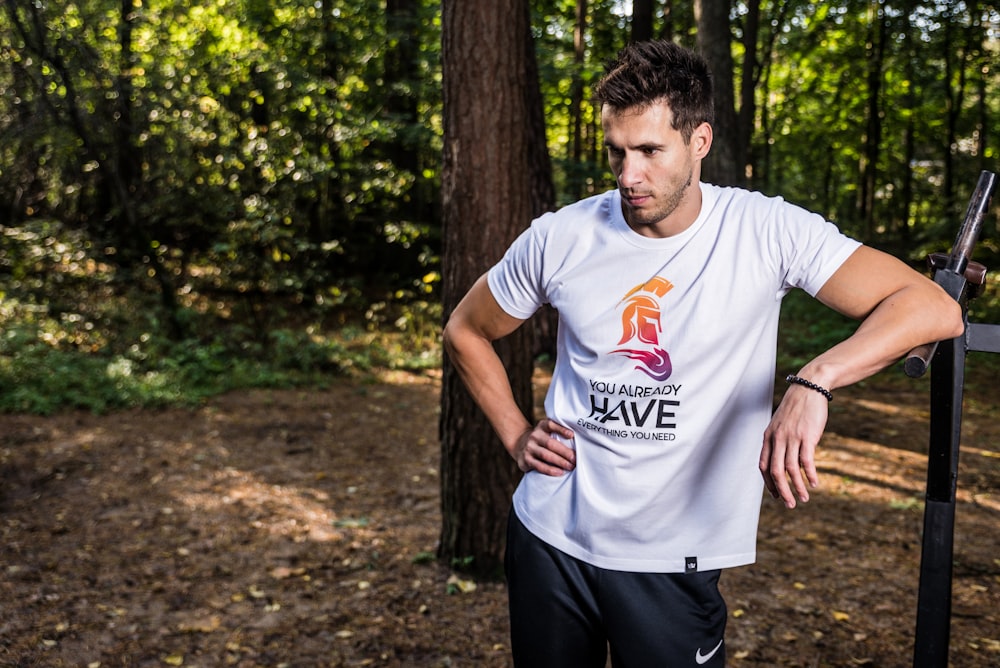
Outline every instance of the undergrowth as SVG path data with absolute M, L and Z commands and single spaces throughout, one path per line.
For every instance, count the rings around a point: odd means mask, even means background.
M 798 289 L 785 296 L 782 306 L 777 365 L 779 375 L 793 373 L 814 357 L 852 334 L 860 323 L 835 312 Z M 983 393 L 992 396 L 995 392 L 995 379 L 1000 372 L 1000 356 L 975 351 L 967 356 L 965 385 L 968 395 Z M 982 294 L 968 301 L 968 318 L 970 322 L 1000 324 L 1000 282 L 990 277 Z M 897 382 L 901 385 L 914 382 L 904 372 L 900 363 L 892 365 L 878 374 L 879 379 Z
M 281 324 L 264 328 L 242 325 L 214 326 L 206 316 L 188 312 L 183 315 L 200 335 L 172 341 L 152 319 L 107 311 L 97 317 L 67 316 L 42 307 L 26 305 L 0 295 L 0 412 L 51 413 L 67 409 L 82 409 L 100 413 L 121 408 L 196 405 L 209 397 L 237 389 L 304 387 L 322 388 L 336 378 L 349 375 L 362 376 L 383 369 L 421 370 L 440 366 L 437 337 L 439 307 L 421 302 L 385 307 L 347 323 L 323 324 L 321 317 L 315 322 Z
M 21 302 L 0 293 L 0 411 L 47 414 L 66 409 L 82 409 L 100 413 L 121 408 L 197 405 L 205 399 L 232 390 L 256 388 L 323 387 L 338 377 L 370 375 L 382 369 L 427 370 L 441 366 L 439 339 L 441 312 L 437 302 L 416 300 L 375 302 L 349 319 L 314 316 L 314 320 L 253 325 L 230 323 L 223 329 L 208 315 L 185 311 L 191 329 L 202 334 L 179 341 L 169 339 L 155 318 L 135 314 L 147 312 L 134 301 L 129 305 L 106 303 L 104 310 L 89 317 L 48 306 Z M 811 358 L 850 335 L 858 324 L 828 309 L 800 291 L 793 291 L 783 301 L 778 353 L 778 374 L 796 371 Z M 989 391 L 1000 367 L 997 355 L 977 354 L 968 358 L 966 385 L 973 391 Z M 1000 322 L 1000 302 L 993 282 L 982 295 L 971 301 L 970 321 Z M 882 372 L 895 375 L 901 383 L 908 381 L 899 367 Z

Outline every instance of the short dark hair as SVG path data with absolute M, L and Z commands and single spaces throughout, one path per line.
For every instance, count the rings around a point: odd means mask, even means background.
M 606 65 L 606 73 L 596 86 L 594 92 L 594 101 L 618 111 L 634 108 L 641 110 L 660 101 L 666 101 L 673 113 L 673 126 L 688 141 L 697 127 L 705 122 L 714 123 L 714 109 L 711 72 L 707 63 L 699 54 L 666 40 L 631 43 L 620 51 L 616 58 Z

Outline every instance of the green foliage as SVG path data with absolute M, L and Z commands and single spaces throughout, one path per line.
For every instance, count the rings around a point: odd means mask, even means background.
M 857 322 L 845 317 L 830 309 L 800 290 L 793 290 L 783 299 L 779 329 L 778 369 L 793 373 L 815 356 L 851 335 L 857 327 Z
M 49 411 L 71 406 L 92 410 L 192 401 L 235 387 L 320 383 L 337 373 L 366 373 L 379 368 L 423 369 L 439 364 L 442 124 L 440 3 L 331 0 L 313 3 L 68 0 L 0 4 L 0 409 Z M 916 262 L 927 251 L 948 249 L 980 169 L 1000 169 L 996 128 L 1000 110 L 996 6 L 964 3 L 764 1 L 754 59 L 734 40 L 737 76 L 746 61 L 756 68 L 751 165 L 754 186 L 821 212 L 860 237 Z M 628 4 L 618 0 L 590 1 L 579 53 L 574 46 L 578 2 L 538 0 L 531 3 L 549 146 L 560 203 L 610 188 L 598 118 L 588 94 L 607 60 L 629 40 Z M 787 301 L 787 354 L 798 359 L 848 330 L 846 325 L 800 307 L 794 294 Z M 872 216 L 861 215 L 861 172 L 873 108 L 879 134 Z M 671 2 L 669 25 L 658 15 L 658 30 L 693 45 L 693 2 Z M 973 304 L 973 316 L 995 322 L 1000 306 L 990 290 Z M 734 39 L 742 36 L 748 8 L 732 3 Z M 987 267 L 999 255 L 991 228 L 981 244 Z
M 777 366 L 779 373 L 794 372 L 809 360 L 852 334 L 859 323 L 830 309 L 800 290 L 795 290 L 783 299 L 779 332 L 779 341 Z M 996 374 L 1000 372 L 1000 357 L 994 354 L 972 353 L 967 360 L 966 390 L 970 395 L 991 396 L 994 391 Z M 1000 323 L 1000 284 L 995 277 L 989 276 L 983 294 L 969 301 L 969 322 Z
M 174 341 L 164 336 L 155 318 L 119 318 L 112 303 L 102 312 L 101 307 L 89 304 L 94 319 L 85 323 L 79 314 L 61 313 L 57 318 L 47 307 L 22 303 L 3 294 L 0 307 L 0 411 L 42 413 L 74 408 L 99 412 L 128 407 L 158 407 L 172 405 L 196 405 L 206 398 L 235 389 L 270 387 L 323 386 L 333 378 L 347 374 L 369 374 L 382 369 L 421 370 L 441 366 L 437 336 L 441 307 L 431 302 L 379 303 L 358 323 L 310 324 L 294 328 L 290 323 L 269 327 L 263 336 L 252 328 L 231 322 L 220 330 L 220 320 L 185 309 L 192 331 L 204 333 L 202 338 Z M 114 330 L 114 324 L 124 324 L 124 330 Z M 141 297 L 134 297 L 130 303 L 141 303 Z M 140 323 L 143 329 L 129 328 Z

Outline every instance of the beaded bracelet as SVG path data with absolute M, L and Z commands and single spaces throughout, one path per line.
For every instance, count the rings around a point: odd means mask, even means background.
M 790 374 L 785 378 L 786 382 L 803 386 L 816 391 L 825 396 L 828 401 L 833 401 L 833 394 L 827 389 L 807 380 L 792 374 Z

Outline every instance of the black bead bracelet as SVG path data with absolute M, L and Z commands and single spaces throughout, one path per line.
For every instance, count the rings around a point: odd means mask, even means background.
M 821 393 L 829 401 L 833 401 L 833 396 L 831 392 L 825 388 L 805 379 L 792 374 L 790 374 L 785 378 L 786 382 L 803 386 Z

